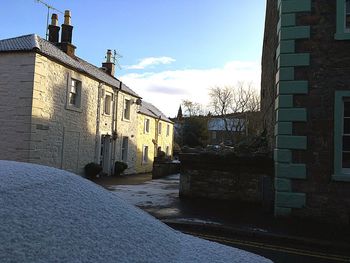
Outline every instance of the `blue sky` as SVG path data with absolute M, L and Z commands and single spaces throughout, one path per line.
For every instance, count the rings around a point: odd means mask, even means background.
M 61 11 L 68 9 L 72 11 L 73 44 L 77 46 L 77 55 L 99 67 L 103 60 L 107 49 L 115 49 L 124 56 L 119 60 L 123 70 L 117 70 L 116 76 L 147 100 L 159 107 L 167 115 L 174 116 L 182 99 L 188 99 L 205 104 L 208 102 L 208 88 L 215 85 L 234 85 L 238 81 L 252 81 L 255 87 L 259 90 L 260 74 L 260 65 L 266 0 L 146 0 L 43 0 Z M 0 40 L 25 34 L 36 33 L 45 38 L 46 15 L 47 11 L 46 7 L 34 0 L 0 0 Z M 59 24 L 63 23 L 63 15 L 59 13 Z

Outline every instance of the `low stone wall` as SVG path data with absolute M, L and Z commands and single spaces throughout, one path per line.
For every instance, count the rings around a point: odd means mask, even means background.
M 180 155 L 181 166 L 180 185 L 180 197 L 191 198 L 204 198 L 235 201 L 243 201 L 264 204 L 268 209 L 272 208 L 273 200 L 273 159 L 264 156 L 244 157 L 239 157 L 233 154 L 220 155 L 213 153 L 187 153 Z
M 180 171 L 180 163 L 178 162 L 169 161 L 165 160 L 160 160 L 156 158 L 155 158 L 153 163 L 152 178 L 153 179 L 161 178 L 162 177 L 173 174 L 178 174 Z

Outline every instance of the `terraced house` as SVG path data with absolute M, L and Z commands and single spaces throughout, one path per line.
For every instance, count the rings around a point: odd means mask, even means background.
M 267 7 L 262 65 L 262 87 L 261 91 L 264 125 L 270 139 L 269 144 L 274 151 L 275 169 L 275 215 L 280 216 L 294 216 L 324 220 L 336 223 L 349 224 L 350 218 L 350 29 L 350 0 L 325 1 L 321 0 L 267 0 Z
M 165 152 L 166 155 L 171 157 L 173 150 L 173 141 L 174 133 L 173 122 L 166 117 L 160 110 L 153 105 L 147 102 L 143 101 L 142 102 L 138 115 L 138 116 L 137 153 L 136 172 L 141 173 L 152 172 L 153 164 L 154 157 L 157 157 L 158 153 L 161 151 Z
M 94 66 L 75 55 L 75 47 L 72 43 L 72 34 L 73 28 L 71 24 L 70 12 L 66 11 L 63 25 L 59 28 L 57 15 L 53 14 L 51 24 L 49 28 L 49 42 L 34 34 L 0 41 L 0 159 L 12 160 L 36 163 L 64 169 L 81 174 L 85 165 L 90 162 L 102 163 L 104 172 L 112 174 L 115 161 L 125 161 L 129 166 L 127 173 L 136 173 L 136 154 L 137 112 L 141 103 L 140 96 L 114 77 L 114 64 L 111 58 L 111 51 L 107 52 L 107 59 L 100 68 Z M 62 34 L 59 38 L 60 29 Z

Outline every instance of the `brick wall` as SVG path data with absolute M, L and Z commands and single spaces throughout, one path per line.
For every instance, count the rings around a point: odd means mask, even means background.
M 296 48 L 298 52 L 310 52 L 310 66 L 296 69 L 295 75 L 297 79 L 305 79 L 309 81 L 309 91 L 308 96 L 295 96 L 294 102 L 297 107 L 306 107 L 308 114 L 308 121 L 294 126 L 294 132 L 298 135 L 307 135 L 308 140 L 307 151 L 293 151 L 293 162 L 306 163 L 307 167 L 307 179 L 302 181 L 294 180 L 291 187 L 296 191 L 305 192 L 307 196 L 305 208 L 293 211 L 295 215 L 306 217 L 313 217 L 331 222 L 340 222 L 346 224 L 350 224 L 350 182 L 336 182 L 331 179 L 334 172 L 334 112 L 335 90 L 350 90 L 350 40 L 341 41 L 333 39 L 336 31 L 336 1 L 327 1 L 313 0 L 312 5 L 312 12 L 308 14 L 300 14 L 297 18 L 297 25 L 311 25 L 310 39 L 296 41 Z
M 263 43 L 262 64 L 261 87 L 261 112 L 263 120 L 263 125 L 265 130 L 267 134 L 269 150 L 273 150 L 275 144 L 274 137 L 275 112 L 274 105 L 276 94 L 275 82 L 276 74 L 276 49 L 278 45 L 277 32 L 278 13 L 277 10 L 277 0 L 267 0 L 266 16 L 264 38 Z

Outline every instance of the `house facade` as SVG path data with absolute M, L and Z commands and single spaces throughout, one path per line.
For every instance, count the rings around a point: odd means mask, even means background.
M 275 216 L 293 216 L 316 219 L 336 223 L 349 224 L 350 220 L 350 125 L 349 121 L 350 103 L 350 0 L 323 1 L 315 0 L 294 1 L 290 0 L 267 0 L 267 6 L 262 64 L 261 108 L 263 113 L 265 131 L 269 138 L 270 149 L 274 150 L 275 170 Z
M 140 96 L 114 77 L 114 64 L 111 59 L 111 52 L 107 52 L 107 59 L 102 68 L 98 68 L 76 56 L 75 47 L 71 42 L 73 28 L 70 24 L 70 11 L 65 11 L 65 21 L 61 28 L 57 24 L 57 15 L 52 15 L 52 22 L 49 28 L 49 42 L 34 34 L 0 41 L 0 159 L 12 160 L 36 163 L 63 169 L 82 174 L 84 166 L 91 162 L 101 163 L 104 173 L 113 174 L 114 161 L 125 161 L 129 167 L 127 173 L 136 173 L 136 155 L 137 111 L 139 110 Z M 59 41 L 59 32 L 62 28 L 61 41 Z
M 144 173 L 151 172 L 153 168 L 153 162 L 154 158 L 158 156 L 159 151 L 163 151 L 167 156 L 172 157 L 173 150 L 174 132 L 174 127 L 173 122 L 168 119 L 162 112 L 153 105 L 143 100 L 138 114 L 137 150 L 136 173 Z

